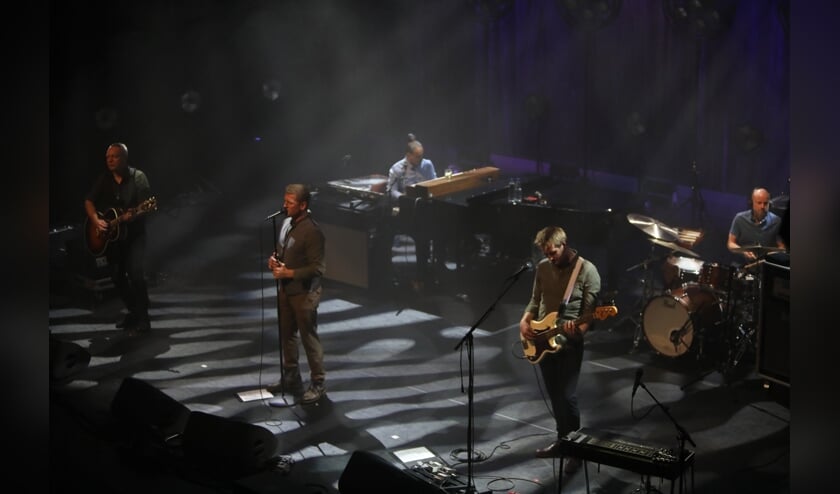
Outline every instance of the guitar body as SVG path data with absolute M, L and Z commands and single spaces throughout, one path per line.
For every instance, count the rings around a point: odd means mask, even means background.
M 121 228 L 118 220 L 119 216 L 118 211 L 112 208 L 104 213 L 99 212 L 98 216 L 108 222 L 111 227 L 105 232 L 100 231 L 95 223 L 89 221 L 87 217 L 85 221 L 85 231 L 86 247 L 91 254 L 96 257 L 103 255 L 110 242 L 120 239 L 121 235 L 121 231 L 125 233 L 125 228 Z
M 568 335 L 562 330 L 562 326 L 558 326 L 558 312 L 551 312 L 542 319 L 530 322 L 531 329 L 535 331 L 536 335 L 534 339 L 528 339 L 520 335 L 524 356 L 533 364 L 539 363 L 547 353 L 555 353 L 566 347 L 568 340 Z M 617 306 L 597 306 L 591 316 L 584 316 L 574 321 L 576 326 L 595 319 L 601 320 L 617 315 L 618 311 Z
M 97 212 L 98 217 L 108 222 L 108 229 L 105 231 L 100 231 L 95 223 L 89 221 L 89 217 L 85 219 L 85 241 L 87 250 L 95 257 L 103 255 L 107 248 L 110 242 L 121 240 L 125 238 L 127 230 L 122 223 L 126 222 L 126 218 L 131 217 L 135 219 L 147 213 L 157 209 L 156 197 L 151 197 L 133 209 L 121 214 L 117 209 L 113 208 L 104 212 Z

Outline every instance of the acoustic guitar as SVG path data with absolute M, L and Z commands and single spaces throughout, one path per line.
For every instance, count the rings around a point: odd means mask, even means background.
M 538 363 L 546 353 L 554 353 L 563 349 L 567 345 L 568 335 L 562 330 L 562 324 L 558 327 L 558 312 L 551 312 L 542 319 L 530 322 L 530 326 L 536 332 L 535 339 L 528 339 L 520 334 L 524 355 L 533 364 Z M 614 305 L 596 307 L 592 313 L 585 315 L 573 322 L 576 326 L 596 319 L 603 320 L 617 315 L 619 309 Z
M 112 208 L 104 212 L 97 212 L 98 217 L 108 222 L 108 228 L 104 231 L 100 231 L 95 223 L 90 221 L 88 217 L 85 220 L 85 237 L 87 250 L 94 256 L 98 257 L 104 253 L 110 242 L 116 241 L 124 239 L 127 231 L 125 225 L 120 226 L 129 220 L 133 221 L 141 216 L 153 211 L 157 209 L 156 197 L 151 197 L 138 205 L 137 207 L 126 210 L 120 210 Z

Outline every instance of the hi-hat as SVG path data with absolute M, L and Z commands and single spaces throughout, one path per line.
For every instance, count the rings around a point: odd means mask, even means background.
M 786 251 L 784 248 L 756 245 L 752 246 L 742 246 L 738 248 L 731 249 L 732 252 L 737 253 L 753 252 L 757 256 L 762 256 L 770 253 Z
M 670 242 L 678 240 L 678 230 L 652 218 L 638 214 L 630 213 L 626 216 L 630 223 L 655 239 Z
M 666 248 L 671 249 L 672 252 L 680 252 L 688 255 L 694 257 L 698 258 L 701 256 L 699 254 L 693 251 L 683 247 L 677 244 L 672 242 L 668 242 L 653 238 L 649 239 L 649 241 Z

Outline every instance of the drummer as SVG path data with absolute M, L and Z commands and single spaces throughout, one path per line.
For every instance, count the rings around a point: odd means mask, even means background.
M 727 247 L 730 252 L 742 254 L 747 262 L 754 262 L 761 254 L 761 249 L 749 249 L 749 247 L 757 246 L 784 249 L 785 245 L 779 236 L 781 217 L 770 211 L 770 193 L 764 188 L 754 188 L 751 195 L 751 209 L 739 212 L 733 218 L 728 236 Z

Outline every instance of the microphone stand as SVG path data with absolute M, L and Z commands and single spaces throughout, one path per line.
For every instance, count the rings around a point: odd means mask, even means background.
M 467 453 L 468 457 L 467 464 L 467 489 L 465 494 L 471 494 L 475 493 L 475 489 L 473 481 L 473 469 L 474 423 L 473 419 L 474 413 L 474 358 L 473 349 L 474 345 L 473 334 L 475 330 L 489 315 L 495 308 L 504 295 L 508 292 L 517 281 L 526 269 L 522 269 L 507 279 L 507 283 L 496 299 L 471 327 L 454 349 L 459 350 L 464 346 L 466 347 L 468 363 L 468 416 L 467 439 Z
M 691 438 L 689 434 L 676 420 L 670 413 L 666 407 L 660 403 L 652 393 L 648 389 L 644 383 L 640 381 L 640 385 L 662 410 L 671 421 L 677 430 L 677 439 L 679 444 L 678 459 L 680 470 L 679 469 L 680 487 L 680 492 L 682 492 L 683 478 L 683 473 L 686 459 L 685 442 L 688 441 L 694 448 L 698 448 L 696 444 Z
M 680 344 L 685 345 L 686 350 L 690 347 L 685 341 L 683 337 L 688 331 L 688 323 L 693 323 L 691 315 L 689 316 L 679 329 L 671 334 L 670 339 L 674 346 L 674 350 L 676 354 L 677 351 Z M 694 325 L 692 324 L 692 329 L 694 329 Z M 694 336 L 697 337 L 696 333 Z
M 285 378 L 284 357 L 281 321 L 280 290 L 280 280 L 275 278 L 276 295 L 275 299 L 276 305 L 279 348 L 280 374 L 281 391 L 281 395 L 285 400 L 285 390 L 283 386 Z M 273 231 L 272 241 L 274 245 L 273 252 L 274 256 L 277 252 L 278 236 L 276 224 L 276 215 L 271 217 L 272 223 L 272 233 Z M 282 218 L 286 218 L 284 214 Z

